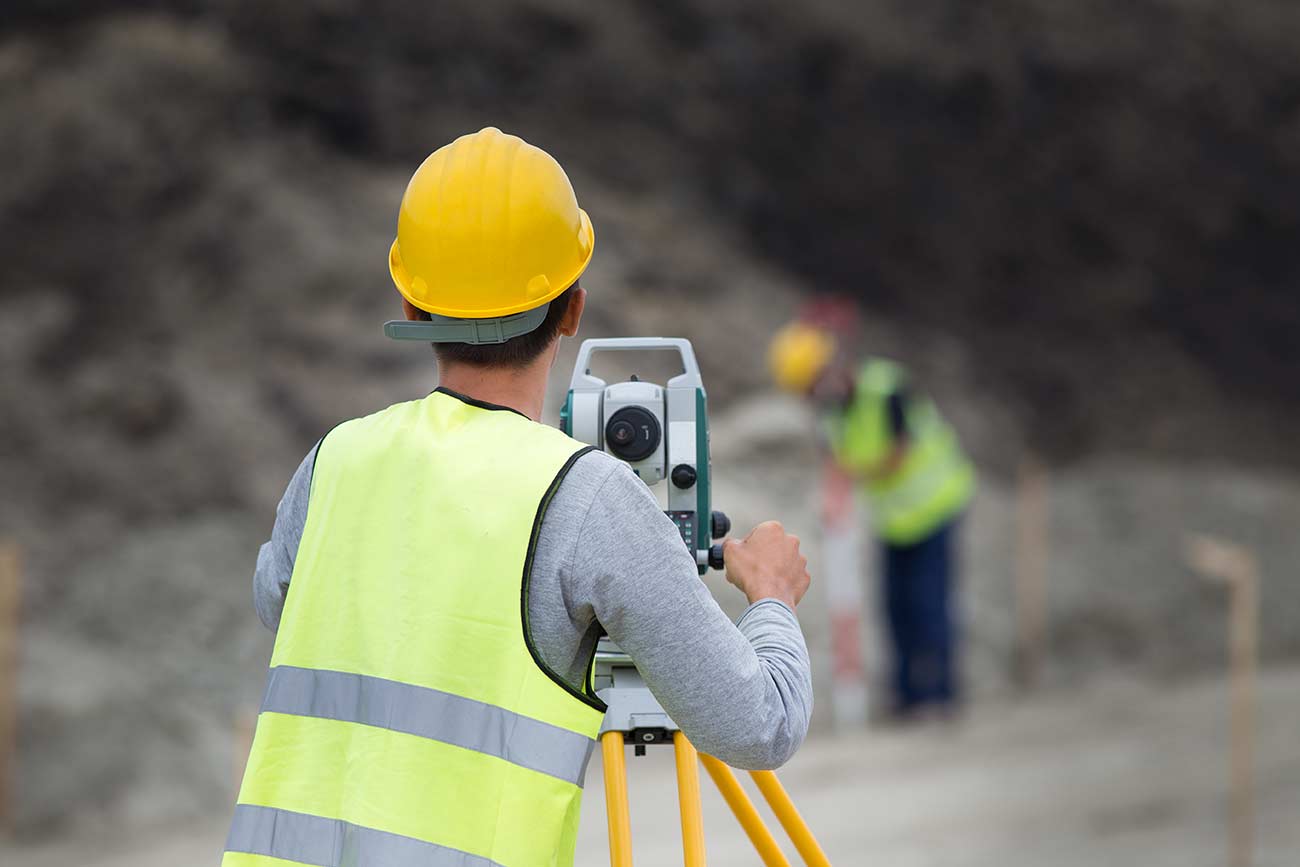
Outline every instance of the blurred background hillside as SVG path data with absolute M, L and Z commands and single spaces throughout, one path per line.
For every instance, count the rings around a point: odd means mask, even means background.
M 8 0 L 0 16 L 0 536 L 19 542 L 25 561 L 15 825 L 24 840 L 228 816 L 240 721 L 257 703 L 271 640 L 251 612 L 250 574 L 280 493 L 300 458 L 337 421 L 428 392 L 436 378 L 427 351 L 383 341 L 379 324 L 398 313 L 385 261 L 403 185 L 420 159 L 455 136 L 492 124 L 548 149 L 566 168 L 598 234 L 585 336 L 663 334 L 693 339 L 711 395 L 719 502 L 741 526 L 775 515 L 816 540 L 816 457 L 810 416 L 769 389 L 762 355 L 769 335 L 811 296 L 841 292 L 861 305 L 865 348 L 904 360 L 943 406 L 979 464 L 985 482 L 969 523 L 966 628 L 971 689 L 992 707 L 1012 699 L 1013 587 L 1017 467 L 1033 455 L 1050 478 L 1049 636 L 1043 690 L 1064 707 L 1089 684 L 1144 697 L 1218 678 L 1224 668 L 1224 594 L 1199 582 L 1182 560 L 1186 532 L 1217 533 L 1254 549 L 1263 571 L 1263 662 L 1284 674 L 1300 667 L 1300 591 L 1295 582 L 1300 511 L 1300 308 L 1293 290 L 1300 273 L 1300 6 L 1290 0 L 1049 2 L 676 0 L 646 4 L 537 0 L 459 2 L 234 0 Z M 815 587 L 803 621 L 816 657 L 820 700 L 829 683 L 825 604 Z M 1280 814 L 1300 815 L 1300 746 L 1292 746 L 1270 797 Z M 1208 719 L 1223 711 L 1204 701 L 1185 713 Z M 832 728 L 821 700 L 818 733 Z

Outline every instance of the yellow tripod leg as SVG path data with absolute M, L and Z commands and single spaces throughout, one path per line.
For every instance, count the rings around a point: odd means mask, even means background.
M 700 759 L 753 845 L 766 867 L 790 867 L 789 862 L 730 768 L 712 756 L 700 754 Z
M 706 867 L 706 856 L 703 831 L 701 798 L 698 771 L 698 753 L 682 732 L 676 731 L 673 737 L 679 799 L 685 867 Z
M 632 867 L 632 852 L 623 733 L 611 731 L 601 736 L 601 741 L 610 852 L 611 867 Z
M 830 862 L 777 777 L 772 771 L 752 771 L 751 776 L 808 867 L 830 867 Z

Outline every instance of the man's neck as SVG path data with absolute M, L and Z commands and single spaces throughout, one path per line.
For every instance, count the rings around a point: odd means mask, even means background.
M 440 386 L 483 402 L 509 407 L 536 421 L 540 421 L 550 365 L 540 359 L 527 367 L 520 369 L 490 367 L 486 368 L 455 364 L 444 367 L 441 372 Z

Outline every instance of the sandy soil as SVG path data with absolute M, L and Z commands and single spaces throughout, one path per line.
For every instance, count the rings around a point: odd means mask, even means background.
M 811 741 L 780 775 L 834 863 L 981 867 L 1021 863 L 1067 867 L 1102 864 L 1215 865 L 1226 863 L 1226 685 L 1216 678 L 1158 692 L 1134 682 L 1109 679 L 1076 694 L 1060 694 L 1012 705 L 981 705 L 961 725 L 875 731 Z M 1266 671 L 1260 683 L 1257 865 L 1293 865 L 1300 842 L 1300 740 L 1294 736 L 1300 714 L 1300 666 Z M 29 847 L 0 844 L 0 863 L 14 867 L 154 867 L 215 862 L 224 836 L 224 819 L 210 823 L 124 835 L 107 833 Z M 680 862 L 672 757 L 665 748 L 638 759 L 629 756 L 634 841 L 638 863 L 659 865 Z M 747 842 L 705 776 L 704 807 L 709 856 L 714 865 L 757 863 Z M 602 777 L 598 760 L 589 778 L 578 864 L 606 863 Z

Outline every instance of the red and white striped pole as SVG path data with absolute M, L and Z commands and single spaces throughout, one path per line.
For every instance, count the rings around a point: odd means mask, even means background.
M 868 720 L 868 696 L 863 635 L 864 594 L 863 589 L 861 511 L 858 505 L 853 481 L 829 459 L 825 462 L 822 477 L 822 525 L 823 583 L 826 589 L 832 656 L 832 715 L 836 729 L 844 730 L 860 727 Z

